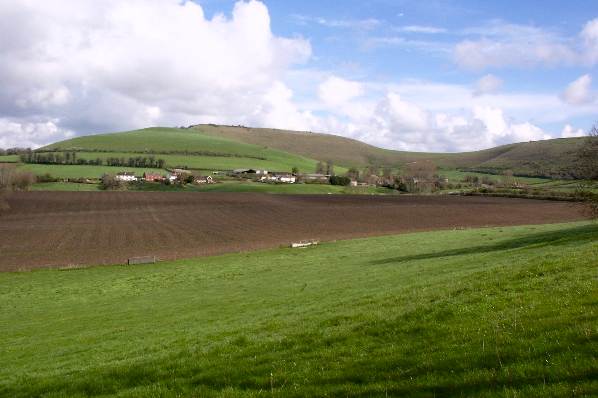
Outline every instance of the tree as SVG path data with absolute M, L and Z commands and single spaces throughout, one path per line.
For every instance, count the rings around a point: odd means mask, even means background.
M 502 176 L 501 181 L 501 185 L 506 188 L 512 188 L 515 183 L 512 170 L 505 170 Z
M 326 175 L 334 175 L 334 167 L 333 162 L 329 160 L 329 161 L 326 162 Z
M 318 174 L 324 174 L 325 170 L 324 168 L 324 164 L 320 161 L 319 161 L 316 166 L 315 173 Z
M 329 181 L 331 185 L 349 186 L 352 180 L 348 177 L 342 176 L 331 176 Z
M 358 180 L 359 178 L 359 172 L 356 167 L 351 167 L 347 172 L 347 177 L 353 180 Z
M 113 190 L 118 189 L 122 186 L 120 181 L 116 179 L 115 175 L 111 174 L 103 174 L 101 178 L 100 179 L 100 188 L 104 190 Z
M 582 178 L 594 182 L 598 182 L 598 125 L 595 124 L 591 129 L 588 136 L 578 151 L 578 160 L 577 175 Z M 598 195 L 589 190 L 587 184 L 583 183 L 580 186 L 578 194 L 586 204 L 586 209 L 589 216 L 595 219 L 598 219 Z
M 403 169 L 403 178 L 407 187 L 410 192 L 423 191 L 432 191 L 436 189 L 437 181 L 437 166 L 431 161 L 425 160 L 423 161 L 412 162 L 405 165 Z
M 291 172 L 293 173 L 291 174 L 297 175 L 299 172 L 299 168 L 295 166 L 296 167 L 293 167 Z

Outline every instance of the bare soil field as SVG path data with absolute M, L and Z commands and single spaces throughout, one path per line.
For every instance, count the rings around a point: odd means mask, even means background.
M 110 192 L 21 192 L 9 196 L 10 210 L 0 215 L 0 271 L 12 271 L 48 267 L 125 263 L 128 258 L 138 256 L 156 256 L 161 259 L 173 259 L 276 247 L 305 239 L 318 239 L 323 241 L 427 230 L 490 226 L 504 226 L 564 222 L 582 219 L 580 208 L 572 203 L 520 199 L 444 196 L 402 196 L 398 197 L 322 195 L 280 195 L 224 193 Z

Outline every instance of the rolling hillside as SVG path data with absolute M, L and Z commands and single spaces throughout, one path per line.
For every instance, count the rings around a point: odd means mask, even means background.
M 330 160 L 340 165 L 361 167 L 371 164 L 399 167 L 405 163 L 427 159 L 434 161 L 441 168 L 471 168 L 493 173 L 499 173 L 509 168 L 519 174 L 535 176 L 546 175 L 560 176 L 568 174 L 575 162 L 575 152 L 583 142 L 584 138 L 558 139 L 534 142 L 516 143 L 479 151 L 459 153 L 428 153 L 397 151 L 382 149 L 351 139 L 334 135 L 271 129 L 262 129 L 237 126 L 197 125 L 191 128 L 201 133 L 217 137 L 223 137 L 250 144 L 261 145 L 321 160 Z
M 140 130 L 118 133 L 83 136 L 49 145 L 39 150 L 76 151 L 80 153 L 79 158 L 92 158 L 123 157 L 136 156 L 140 154 L 152 154 L 165 160 L 167 166 L 173 167 L 180 166 L 188 166 L 189 168 L 210 169 L 261 168 L 270 170 L 289 171 L 294 167 L 307 171 L 312 171 L 318 161 L 299 155 L 293 154 L 279 150 L 232 140 L 225 137 L 218 137 L 200 133 L 194 130 L 171 128 L 148 128 Z
M 150 128 L 128 132 L 83 136 L 50 145 L 39 150 L 76 150 L 82 153 L 82 157 L 98 157 L 121 156 L 132 153 L 145 153 L 160 154 L 171 167 L 185 165 L 191 168 L 206 169 L 263 168 L 271 170 L 289 171 L 296 166 L 302 171 L 313 171 L 317 161 L 332 161 L 340 172 L 349 167 L 363 167 L 370 165 L 398 168 L 409 162 L 431 160 L 444 169 L 459 169 L 499 174 L 508 169 L 519 175 L 553 177 L 569 177 L 575 165 L 575 153 L 584 142 L 584 138 L 559 139 L 511 144 L 479 151 L 459 153 L 430 153 L 397 151 L 378 148 L 356 140 L 334 135 L 271 129 L 252 128 L 239 126 L 198 125 L 187 128 Z

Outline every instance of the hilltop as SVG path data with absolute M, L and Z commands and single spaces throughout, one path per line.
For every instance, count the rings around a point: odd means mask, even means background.
M 379 148 L 353 139 L 330 134 L 236 126 L 210 125 L 193 125 L 187 128 L 165 128 L 157 127 L 118 133 L 83 136 L 49 145 L 39 150 L 75 150 L 79 152 L 111 152 L 120 156 L 124 153 L 146 153 L 163 155 L 168 165 L 173 166 L 184 164 L 192 168 L 207 169 L 228 169 L 246 167 L 257 167 L 269 169 L 290 170 L 295 166 L 304 171 L 312 171 L 318 161 L 331 161 L 338 167 L 337 172 L 348 167 L 363 167 L 370 166 L 400 168 L 407 163 L 426 160 L 430 160 L 443 169 L 457 169 L 496 174 L 511 170 L 518 175 L 548 177 L 571 177 L 574 173 L 576 152 L 583 143 L 583 138 L 571 138 L 509 144 L 479 151 L 458 153 L 433 153 L 398 151 Z

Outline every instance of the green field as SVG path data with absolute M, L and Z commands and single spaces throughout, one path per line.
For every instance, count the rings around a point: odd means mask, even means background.
M 170 128 L 149 128 L 129 132 L 83 136 L 49 145 L 43 149 L 55 149 L 83 151 L 80 157 L 92 159 L 111 156 L 99 152 L 85 153 L 85 150 L 102 150 L 122 154 L 117 157 L 141 156 L 145 155 L 134 152 L 148 152 L 147 156 L 154 152 L 153 156 L 163 158 L 171 165 L 178 165 L 185 164 L 191 167 L 212 170 L 223 170 L 238 168 L 256 168 L 260 167 L 278 171 L 290 171 L 294 166 L 305 171 L 313 172 L 317 162 L 309 158 L 270 148 L 264 145 L 260 146 L 243 143 L 224 138 L 202 134 L 194 130 Z M 202 156 L 172 154 L 165 156 L 170 151 L 186 152 L 205 152 Z M 226 154 L 235 156 L 209 156 L 209 154 Z
M 99 191 L 100 189 L 99 184 L 70 183 L 66 182 L 49 182 L 45 183 L 36 183 L 32 185 L 31 190 L 34 191 Z
M 596 270 L 598 254 L 598 225 L 589 222 L 554 225 L 432 232 L 328 243 L 309 249 L 282 249 L 136 266 L 115 266 L 0 274 L 0 397 L 162 396 L 235 397 L 243 396 L 286 397 L 338 396 L 485 397 L 589 397 L 598 395 L 598 282 Z
M 0 155 L 0 163 L 12 163 L 19 162 L 19 156 L 17 155 Z
M 104 173 L 115 174 L 124 171 L 134 172 L 138 176 L 142 176 L 144 172 L 154 172 L 162 174 L 166 174 L 166 170 L 147 168 L 113 167 L 107 166 L 70 165 L 58 165 L 36 164 L 22 164 L 18 166 L 21 170 L 30 171 L 36 175 L 42 175 L 49 174 L 53 177 L 58 178 L 92 178 L 99 179 Z
M 265 160 L 261 159 L 233 156 L 228 157 L 224 156 L 171 155 L 167 154 L 161 154 L 151 155 L 158 159 L 163 159 L 167 167 L 181 167 L 185 166 L 191 169 L 212 170 L 232 170 L 240 168 L 244 168 L 263 169 L 273 171 L 291 171 L 293 167 L 298 167 L 300 171 L 311 173 L 315 171 L 315 162 L 309 159 L 300 158 L 283 153 L 271 152 Z M 101 153 L 103 152 L 78 152 L 77 157 L 83 159 L 94 160 L 99 158 L 104 160 L 111 157 L 123 158 L 128 159 L 129 157 L 148 156 L 143 154 L 119 152 Z M 346 172 L 346 168 L 339 168 L 339 171 Z

